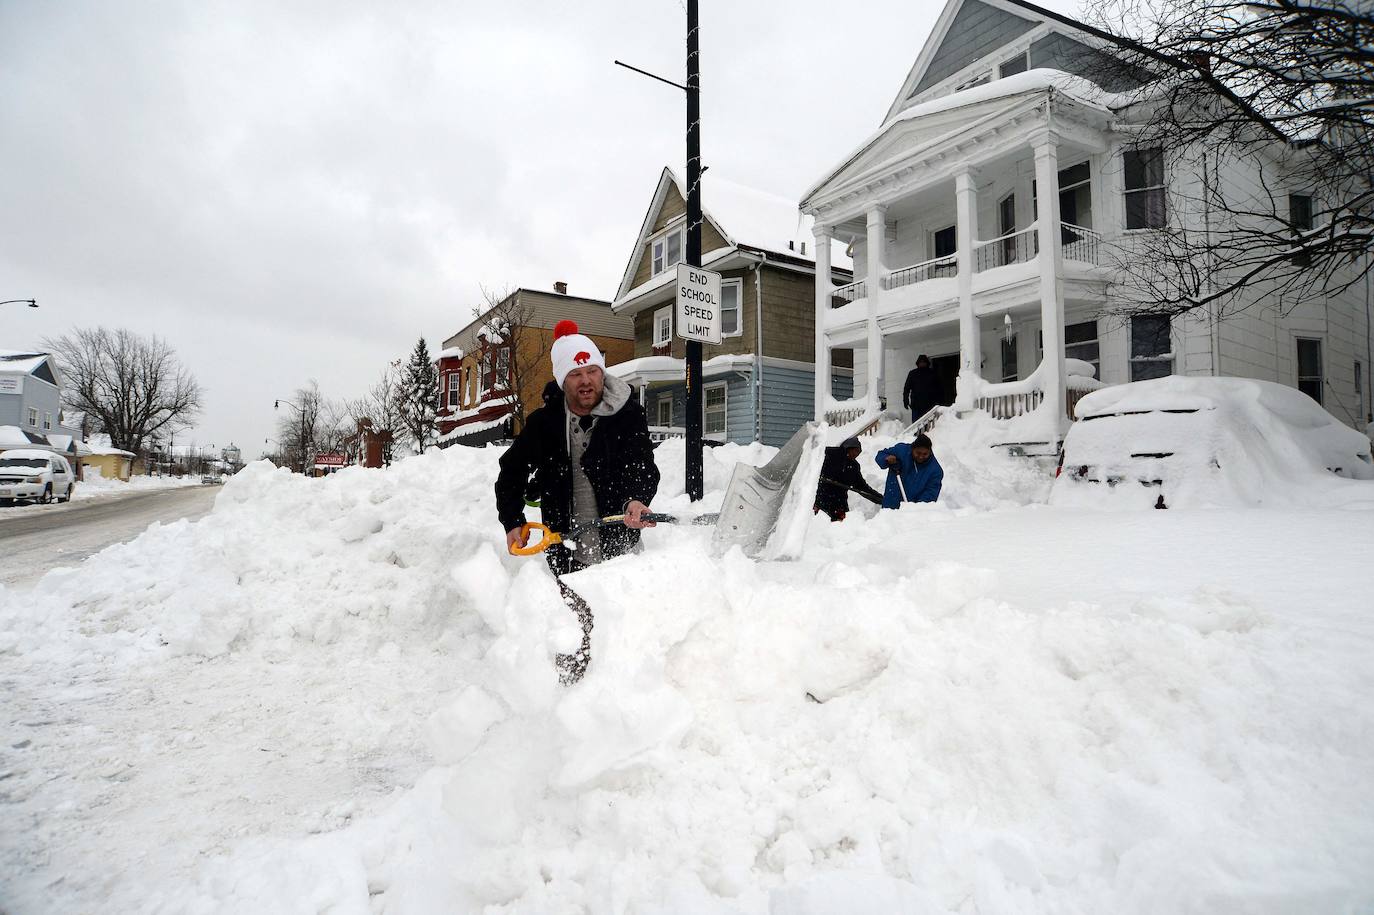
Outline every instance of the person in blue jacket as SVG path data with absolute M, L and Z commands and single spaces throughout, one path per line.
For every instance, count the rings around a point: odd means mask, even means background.
M 920 433 L 910 445 L 900 443 L 878 452 L 875 458 L 876 464 L 889 470 L 882 503 L 883 508 L 898 509 L 903 500 L 911 502 L 937 502 L 942 487 L 943 471 L 933 453 L 931 441 L 927 435 Z

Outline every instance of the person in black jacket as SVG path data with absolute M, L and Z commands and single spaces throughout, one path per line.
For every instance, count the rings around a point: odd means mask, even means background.
M 923 354 L 918 357 L 915 368 L 910 371 L 905 381 L 903 393 L 903 405 L 911 409 L 913 422 L 917 421 L 941 401 L 943 394 L 942 385 L 939 377 L 934 370 L 927 355 Z
M 624 524 L 578 534 L 576 541 L 551 547 L 544 553 L 566 602 L 579 615 L 584 633 L 582 648 L 575 656 L 562 655 L 557 659 L 565 684 L 579 680 L 589 658 L 592 616 L 585 603 L 561 581 L 561 576 L 636 548 L 642 528 L 655 525 L 643 519 L 660 483 L 645 413 L 625 382 L 604 372 L 604 357 L 590 338 L 579 333 L 575 322 L 564 320 L 557 324 L 550 354 L 555 380 L 544 387 L 544 405 L 528 415 L 521 433 L 502 456 L 495 491 L 498 516 L 509 545 L 525 545 L 521 532 L 531 475 L 536 478 L 542 523 L 556 533 L 567 535 L 574 524 L 587 525 L 606 515 L 625 514 Z
M 865 481 L 857 460 L 862 450 L 859 438 L 851 437 L 838 446 L 826 448 L 812 513 L 825 512 L 832 521 L 844 521 L 848 511 L 848 492 L 852 491 L 875 503 L 881 503 L 883 497 Z

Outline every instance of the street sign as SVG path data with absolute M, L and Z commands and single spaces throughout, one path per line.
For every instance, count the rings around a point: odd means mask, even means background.
M 721 274 L 680 263 L 677 268 L 676 323 L 677 335 L 682 339 L 714 344 L 722 343 L 721 302 Z

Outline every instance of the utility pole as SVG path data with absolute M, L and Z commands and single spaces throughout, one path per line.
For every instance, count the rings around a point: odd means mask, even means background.
M 698 13 L 698 0 L 687 0 L 686 118 L 687 222 L 686 255 L 688 267 L 701 268 L 702 215 L 701 194 L 699 34 Z M 685 345 L 686 421 L 686 450 L 685 489 L 691 501 L 702 500 L 704 492 L 703 458 L 702 343 L 696 340 L 687 340 Z
M 699 34 L 698 0 L 686 0 L 687 26 L 686 86 L 617 60 L 615 64 L 685 91 L 687 100 L 686 113 L 687 182 L 685 263 L 692 268 L 701 268 L 701 240 L 702 218 L 701 195 Z M 704 493 L 703 454 L 702 345 L 698 340 L 685 340 L 686 434 L 685 486 L 687 494 L 692 501 L 702 500 Z

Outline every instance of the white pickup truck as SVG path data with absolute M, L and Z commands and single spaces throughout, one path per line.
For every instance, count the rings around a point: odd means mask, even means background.
M 0 505 L 10 505 L 19 500 L 46 503 L 56 500 L 70 502 L 76 481 L 71 467 L 65 457 L 41 450 L 15 449 L 0 453 Z

